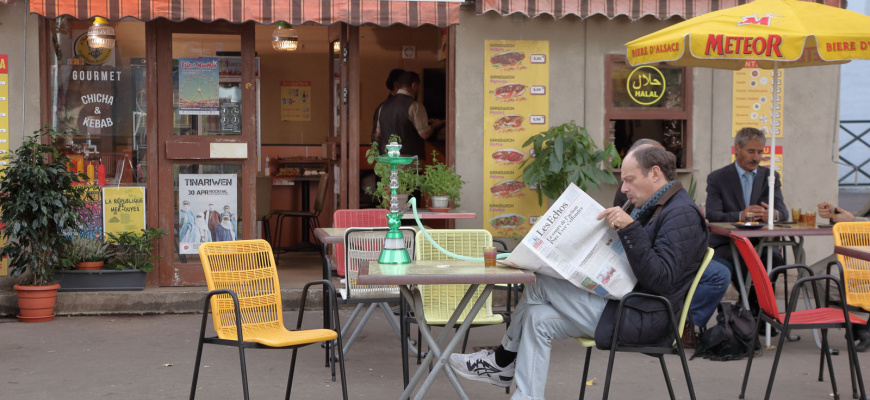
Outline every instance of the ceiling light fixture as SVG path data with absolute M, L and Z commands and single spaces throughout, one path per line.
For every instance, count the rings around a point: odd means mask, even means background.
M 115 30 L 109 25 L 107 20 L 101 17 L 95 17 L 93 25 L 88 29 L 87 36 L 87 41 L 90 48 L 97 49 L 112 49 L 114 46 L 116 41 Z
M 278 27 L 272 32 L 272 47 L 277 51 L 295 51 L 298 47 L 298 35 L 295 29 L 293 29 L 287 22 L 279 22 Z

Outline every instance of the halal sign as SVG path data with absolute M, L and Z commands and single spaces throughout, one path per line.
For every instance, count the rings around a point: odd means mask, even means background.
M 659 69 L 651 66 L 641 66 L 636 68 L 629 74 L 626 85 L 627 92 L 632 100 L 641 105 L 651 105 L 656 103 L 663 97 L 666 87 L 665 77 Z

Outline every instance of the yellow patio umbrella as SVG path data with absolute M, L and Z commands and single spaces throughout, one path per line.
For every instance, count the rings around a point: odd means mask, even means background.
M 739 70 L 750 60 L 756 61 L 759 68 L 774 69 L 791 67 L 842 64 L 854 59 L 870 59 L 870 16 L 835 7 L 809 2 L 793 0 L 757 0 L 750 3 L 701 15 L 649 34 L 626 44 L 628 62 L 632 65 L 666 62 L 671 65 Z M 769 175 L 769 204 L 774 204 L 774 174 Z M 768 222 L 773 225 L 773 207 L 769 207 Z M 773 79 L 773 92 L 778 93 L 779 79 Z M 774 95 L 771 107 L 776 107 L 781 99 Z M 775 149 L 776 135 L 772 135 L 771 148 Z M 769 132 L 774 132 L 773 125 L 776 118 L 770 118 L 771 124 Z M 774 77 L 780 76 L 774 71 Z

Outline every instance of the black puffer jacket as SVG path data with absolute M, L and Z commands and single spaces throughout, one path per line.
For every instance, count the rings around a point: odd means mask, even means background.
M 685 297 L 706 252 L 708 233 L 704 217 L 679 182 L 675 182 L 656 204 L 654 211 L 647 220 L 639 220 L 618 231 L 632 269 L 638 281 L 634 291 L 662 296 L 669 300 L 675 313 L 675 320 L 679 319 Z M 668 333 L 668 320 L 664 305 L 646 298 L 633 298 L 627 302 L 623 315 L 624 322 L 620 330 L 619 344 L 653 345 L 668 346 L 673 339 Z M 610 349 L 619 301 L 609 300 L 595 331 L 596 346 L 601 349 Z

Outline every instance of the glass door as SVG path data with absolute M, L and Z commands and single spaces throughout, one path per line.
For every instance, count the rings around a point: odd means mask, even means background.
M 167 23 L 156 33 L 161 39 L 157 51 L 159 127 L 158 132 L 159 191 L 158 212 L 159 225 L 170 234 L 161 239 L 159 281 L 160 286 L 187 286 L 205 284 L 197 249 L 202 243 L 254 238 L 253 210 L 257 200 L 241 193 L 255 193 L 257 106 L 257 67 L 254 55 L 254 30 L 252 24 L 236 25 L 221 23 L 184 22 L 179 24 Z

